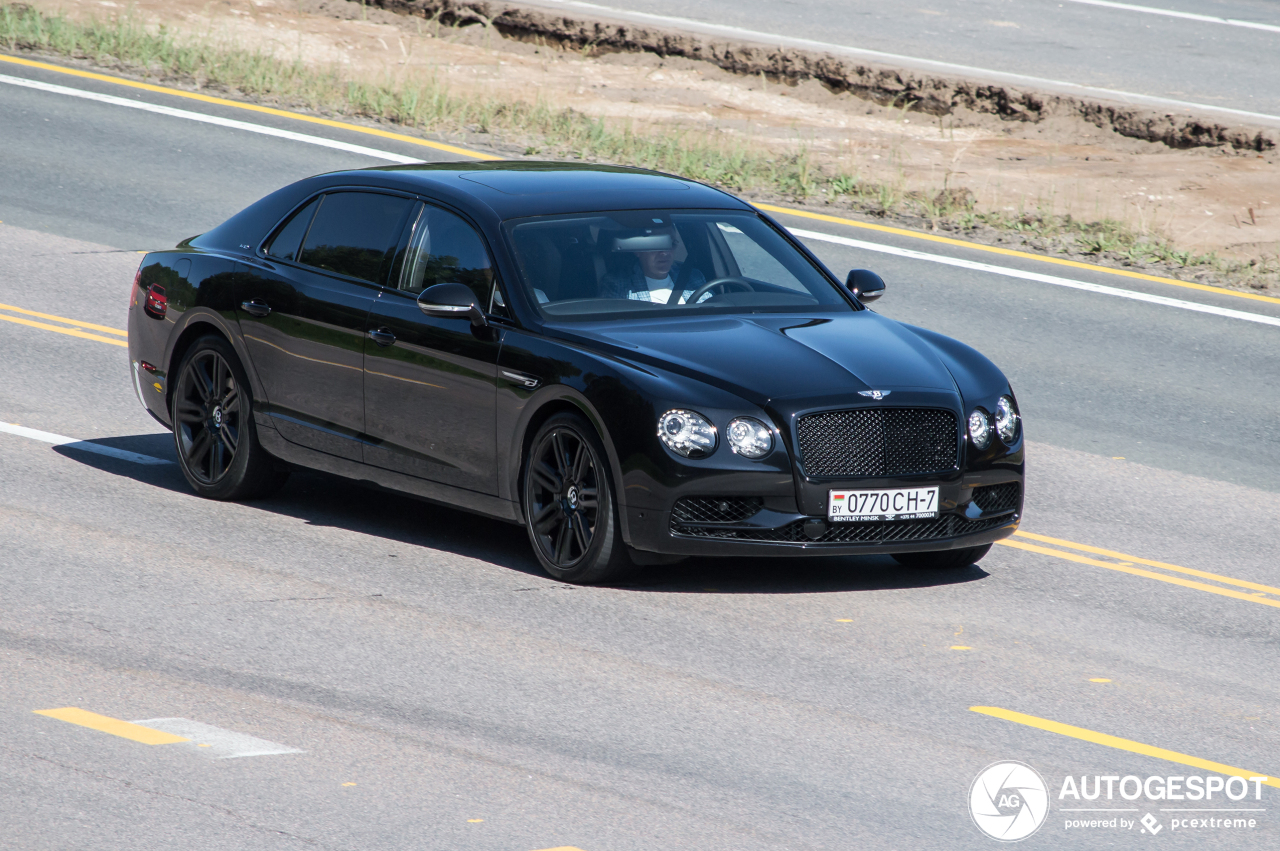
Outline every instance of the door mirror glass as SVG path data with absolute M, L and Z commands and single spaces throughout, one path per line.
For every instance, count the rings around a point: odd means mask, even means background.
M 855 269 L 850 271 L 846 283 L 847 288 L 857 297 L 860 302 L 867 303 L 877 299 L 885 292 L 885 284 L 882 278 L 874 272 L 864 269 Z
M 460 283 L 440 283 L 429 287 L 420 294 L 417 300 L 418 306 L 424 314 L 438 318 L 468 318 L 474 327 L 485 327 L 488 323 L 484 312 L 479 306 L 475 295 L 469 287 Z

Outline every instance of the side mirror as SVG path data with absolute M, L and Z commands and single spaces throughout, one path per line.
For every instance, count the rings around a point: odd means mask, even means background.
M 488 321 L 483 311 L 477 303 L 475 295 L 471 289 L 461 283 L 440 283 L 432 286 L 424 290 L 417 299 L 418 306 L 424 314 L 438 318 L 467 318 L 475 328 L 487 327 Z
M 864 269 L 855 269 L 850 271 L 846 283 L 847 288 L 863 303 L 868 303 L 877 299 L 884 294 L 885 284 L 882 278 L 874 272 Z

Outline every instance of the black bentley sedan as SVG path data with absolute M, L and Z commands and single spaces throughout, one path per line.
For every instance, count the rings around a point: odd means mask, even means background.
M 734 196 L 680 178 L 636 169 L 555 163 L 494 162 L 411 165 L 339 172 L 305 179 L 272 193 L 212 230 L 144 258 L 134 283 L 128 339 L 135 389 L 146 410 L 173 432 L 182 471 L 196 493 L 215 499 L 250 499 L 277 491 L 292 468 L 313 468 L 525 526 L 545 571 L 569 583 L 614 580 L 633 565 L 672 562 L 682 557 L 882 553 L 910 566 L 968 566 L 1018 527 L 1023 502 L 1024 448 L 1018 405 L 1006 378 L 985 356 L 955 340 L 882 317 L 865 306 L 885 289 L 875 273 L 855 269 L 843 283 L 778 224 Z

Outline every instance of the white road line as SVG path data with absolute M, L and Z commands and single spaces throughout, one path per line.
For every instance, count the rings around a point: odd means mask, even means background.
M 316 136 L 279 129 L 263 125 L 229 119 L 165 106 L 5 75 L 0 75 L 0 83 L 18 86 L 170 116 L 329 148 L 402 164 L 421 163 L 422 159 L 404 156 L 386 151 L 337 141 Z
M 1224 18 L 1216 16 L 1206 15 L 1104 0 L 1067 0 L 1067 1 L 1081 4 L 1190 20 L 1200 22 L 1228 25 L 1270 32 L 1280 33 L 1280 26 L 1272 25 L 1237 19 Z
M 1033 86 L 1046 90 L 1182 112 L 1213 113 L 1241 120 L 1280 126 L 1280 116 L 1083 85 L 1074 83 L 902 55 L 709 23 L 685 18 L 630 11 L 576 0 L 525 0 L 529 5 L 577 9 L 588 13 L 619 20 L 668 26 L 707 35 L 741 39 L 772 45 L 822 51 L 862 59 L 1004 83 L 1021 88 Z
M 131 722 L 139 725 L 184 737 L 190 741 L 167 745 L 171 749 L 188 750 L 208 758 L 219 759 L 231 759 L 258 756 L 301 753 L 305 751 L 184 718 L 160 718 Z
M 791 229 L 796 235 L 869 250 L 1061 286 L 1265 324 L 1280 326 L 1280 319 L 1137 292 L 996 266 L 803 230 Z M 0 82 L 188 119 L 351 152 L 401 163 L 415 163 L 421 161 L 384 151 L 245 122 L 238 121 L 4 75 L 0 75 Z M 0 432 L 7 432 L 60 445 L 147 464 L 166 464 L 171 462 L 21 427 L 0 423 Z M 607 11 L 618 11 L 575 0 L 541 0 L 559 5 L 578 6 Z M 760 36 L 765 34 L 729 27 L 712 28 Z M 664 21 L 697 24 L 693 21 L 675 18 L 660 18 Z M 630 15 L 658 19 L 662 16 L 626 13 Z
M 0 433 L 5 433 L 58 446 L 92 453 L 145 465 L 166 465 L 174 462 L 73 438 L 7 423 L 0 422 Z
M 1008 277 L 1033 281 L 1095 293 L 1273 326 L 1280 327 L 1280 318 L 1224 308 L 1032 272 L 890 246 L 790 227 L 789 232 L 800 238 L 828 242 L 870 251 L 888 254 Z

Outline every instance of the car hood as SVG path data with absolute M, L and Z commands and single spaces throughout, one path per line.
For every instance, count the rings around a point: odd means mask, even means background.
M 836 316 L 761 315 L 746 317 L 699 317 L 562 326 L 561 330 L 611 349 L 618 356 L 705 380 L 761 405 L 772 400 L 830 396 L 872 389 L 918 388 L 956 392 L 957 386 L 935 350 L 907 327 L 867 310 Z

